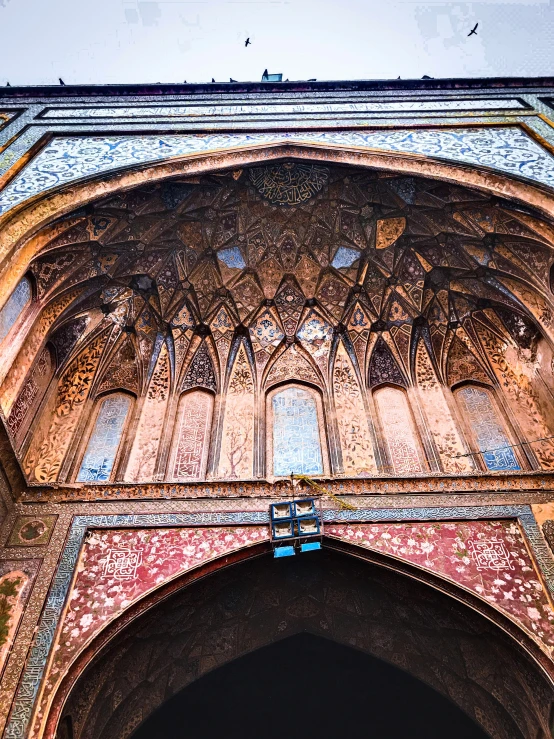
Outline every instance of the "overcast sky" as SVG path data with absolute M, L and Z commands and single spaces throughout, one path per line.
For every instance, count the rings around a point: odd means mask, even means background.
M 163 0 L 158 2 L 135 0 L 0 0 L 0 84 L 25 85 L 57 83 L 60 75 L 67 84 L 102 83 L 198 82 L 260 79 L 264 69 L 283 73 L 285 79 L 360 79 L 440 77 L 519 76 L 554 75 L 554 0 L 489 1 L 469 3 L 410 0 Z M 478 35 L 466 36 L 477 21 Z M 245 38 L 250 37 L 252 45 L 245 49 Z

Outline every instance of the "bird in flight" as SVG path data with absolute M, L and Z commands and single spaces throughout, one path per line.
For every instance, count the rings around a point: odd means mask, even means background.
M 251 44 L 250 38 L 248 37 L 245 42 L 245 47 L 246 47 Z
M 477 22 L 474 27 L 470 32 L 468 35 L 468 37 L 472 35 L 477 35 L 477 29 L 479 24 Z

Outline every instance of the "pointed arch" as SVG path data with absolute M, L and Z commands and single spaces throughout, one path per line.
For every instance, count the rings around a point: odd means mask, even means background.
M 33 364 L 22 388 L 13 406 L 7 419 L 7 425 L 14 439 L 16 448 L 20 448 L 37 412 L 53 378 L 57 367 L 55 350 L 51 344 L 47 343 Z
M 474 383 L 466 383 L 454 389 L 454 395 L 460 405 L 463 414 L 467 421 L 474 445 L 486 469 L 492 472 L 521 470 L 521 465 L 493 396 L 492 390 Z
M 454 336 L 448 352 L 446 374 L 448 383 L 451 387 L 460 382 L 472 379 L 490 385 L 491 379 L 485 371 L 481 363 L 476 357 L 458 337 Z
M 374 535 L 367 538 L 362 544 L 354 537 L 349 537 L 347 532 L 343 532 L 342 537 L 339 529 L 343 526 L 332 526 L 335 530 L 332 536 L 324 538 L 324 549 L 333 549 L 332 556 L 336 556 L 333 552 L 355 557 L 352 561 L 360 560 L 360 568 L 370 566 L 381 572 L 391 571 L 406 578 L 397 582 L 391 593 L 393 600 L 398 600 L 398 594 L 402 589 L 399 585 L 404 583 L 407 588 L 412 587 L 423 588 L 420 594 L 427 593 L 427 597 L 418 597 L 412 600 L 413 596 L 408 596 L 406 603 L 401 603 L 399 607 L 405 610 L 407 604 L 411 602 L 422 604 L 427 604 L 434 608 L 436 602 L 434 598 L 430 597 L 430 593 L 440 591 L 440 598 L 444 598 L 443 604 L 449 608 L 451 614 L 454 608 L 465 621 L 472 616 L 479 619 L 480 628 L 476 630 L 472 627 L 468 630 L 468 635 L 475 649 L 475 633 L 483 633 L 482 643 L 485 648 L 492 640 L 494 644 L 490 654 L 497 656 L 492 659 L 498 659 L 498 648 L 502 643 L 495 640 L 493 635 L 503 633 L 509 639 L 514 655 L 521 655 L 523 649 L 531 659 L 536 671 L 535 678 L 540 677 L 548 685 L 549 695 L 554 695 L 552 688 L 552 683 L 554 676 L 551 663 L 541 651 L 537 643 L 521 625 L 517 624 L 498 607 L 498 603 L 493 598 L 489 601 L 454 582 L 451 575 L 441 574 L 438 570 L 431 571 L 415 564 L 399 555 L 395 556 L 379 551 L 374 551 L 380 547 L 368 546 L 367 542 L 368 538 L 375 539 Z M 96 662 L 96 670 L 106 673 L 106 666 L 102 660 L 102 655 L 106 656 L 107 652 L 103 650 L 118 634 L 123 627 L 127 628 L 149 610 L 160 603 L 167 603 L 168 596 L 190 586 L 194 587 L 193 583 L 201 579 L 204 584 L 211 582 L 203 577 L 209 573 L 215 573 L 219 570 L 224 570 L 223 576 L 225 580 L 231 579 L 238 584 L 244 581 L 245 572 L 243 565 L 234 573 L 234 567 L 228 567 L 230 560 L 227 555 L 193 570 L 188 570 L 153 589 L 148 590 L 141 598 L 128 606 L 121 616 L 103 626 L 101 630 L 97 631 L 93 642 L 73 655 L 71 663 L 65 675 L 57 681 L 55 693 L 45 712 L 46 724 L 46 735 L 54 737 L 57 723 L 62 714 L 62 710 L 68 695 L 75 685 L 77 681 L 96 656 L 101 658 Z M 298 622 L 298 626 L 303 630 L 316 628 L 318 634 L 320 628 L 328 628 L 328 624 L 333 624 L 333 619 L 321 626 L 321 610 L 317 608 L 308 612 L 303 609 L 294 608 L 289 615 L 293 620 Z M 234 564 L 251 558 L 256 560 L 258 568 L 263 567 L 263 558 L 258 557 L 269 549 L 268 544 L 261 543 L 256 546 L 244 547 L 233 554 L 231 561 Z M 498 690 L 490 688 L 490 672 L 486 670 L 475 673 L 472 678 L 477 682 L 479 692 L 484 690 L 491 695 L 491 706 L 496 706 L 499 698 Z M 205 630 L 213 640 L 213 633 L 219 633 L 218 623 L 214 624 L 213 619 L 207 619 L 203 614 L 198 614 L 196 630 L 205 624 Z M 320 578 L 310 578 L 305 582 L 302 577 L 298 580 L 294 601 L 297 605 L 303 597 L 302 588 L 306 588 L 306 583 L 316 583 L 315 587 L 319 586 Z M 277 611 L 288 607 L 288 600 L 272 597 L 266 601 L 268 607 Z M 520 685 L 527 683 L 527 673 L 522 676 L 521 670 L 514 669 L 506 671 L 510 678 L 521 679 Z M 258 610 L 252 611 L 250 600 L 246 599 L 242 605 L 250 610 L 240 619 L 259 616 Z M 206 607 L 213 614 L 224 613 L 228 619 L 228 612 L 224 609 L 214 608 L 212 599 L 208 599 Z M 331 591 L 325 587 L 315 599 L 334 604 L 334 599 L 329 600 L 326 594 Z M 356 581 L 359 588 L 367 579 L 367 575 L 370 571 L 360 571 Z M 247 638 L 242 642 L 247 651 L 251 650 L 248 640 L 251 630 L 239 631 Z M 542 709 L 539 713 L 544 723 L 548 714 L 548 706 L 543 702 Z M 190 596 L 187 600 L 190 605 L 199 603 L 192 590 Z M 534 707 L 541 706 L 541 698 L 535 695 L 532 702 Z M 438 644 L 433 653 L 437 658 L 444 652 Z M 509 688 L 506 695 L 510 704 L 515 693 Z M 354 619 L 362 618 L 359 609 L 351 614 Z M 269 574 L 268 570 L 264 570 L 261 574 L 266 583 Z M 526 689 L 522 697 L 523 702 L 530 700 Z M 76 690 L 75 696 L 82 695 L 82 684 Z M 371 633 L 371 629 L 360 628 L 359 633 Z M 544 685 L 533 680 L 533 684 L 537 690 L 539 684 L 544 691 Z M 451 682 L 447 681 L 446 693 L 450 695 Z M 158 625 L 157 619 L 149 619 L 154 628 Z M 394 651 L 395 640 L 386 640 Z M 368 533 L 374 532 L 374 526 L 366 526 Z M 136 623 L 138 629 L 145 626 L 144 621 Z M 345 584 L 345 579 L 343 575 L 336 581 Z M 270 582 L 268 586 L 274 595 L 274 585 Z M 228 592 L 228 589 L 219 587 L 217 592 Z M 270 638 L 269 631 L 265 629 L 263 636 Z M 338 604 L 339 613 L 343 607 L 342 600 Z M 213 663 L 208 661 L 205 668 L 210 669 Z M 170 657 L 174 656 L 170 649 L 165 652 Z M 507 728 L 503 736 L 512 736 Z M 486 711 L 478 714 L 483 714 L 483 720 L 487 720 Z M 407 613 L 405 624 L 409 623 L 410 617 Z M 385 609 L 385 619 L 382 624 L 387 624 L 386 618 L 387 609 Z M 422 664 L 426 661 L 416 660 L 416 664 Z M 404 533 L 407 539 L 410 535 L 410 531 Z M 182 614 L 182 606 L 178 605 L 179 611 Z M 360 528 L 353 526 L 352 534 L 356 533 L 353 529 Z M 274 618 L 273 621 L 279 622 L 280 618 Z M 133 643 L 134 639 L 128 640 L 129 644 Z M 292 583 L 289 577 L 285 582 Z M 309 602 L 314 601 L 310 595 Z M 223 654 L 223 662 L 227 659 Z M 327 572 L 327 566 L 322 570 Z M 456 633 L 454 628 L 450 633 Z M 506 726 L 501 721 L 499 725 Z M 113 655 L 118 655 L 116 650 Z M 486 619 L 481 620 L 483 615 Z M 265 643 L 262 638 L 261 644 Z M 162 693 L 163 697 L 168 694 Z M 425 617 L 422 623 L 426 622 Z
M 33 284 L 29 275 L 24 275 L 19 282 L 4 305 L 0 310 L 0 343 L 4 341 L 16 324 L 20 322 L 31 303 L 33 298 Z
M 114 350 L 112 359 L 102 372 L 98 382 L 96 393 L 99 394 L 120 389 L 126 390 L 138 396 L 140 387 L 140 377 L 139 373 L 141 369 L 137 360 L 136 349 L 132 337 L 122 334 Z
M 183 378 L 182 379 L 179 388 L 181 393 L 196 388 L 205 388 L 213 393 L 217 392 L 218 383 L 207 338 L 205 339 L 196 350 Z
M 304 382 L 312 384 L 319 388 L 323 388 L 325 385 L 319 371 L 312 362 L 311 358 L 301 346 L 296 344 L 292 344 L 284 347 L 277 355 L 266 369 L 263 381 L 263 386 L 266 390 L 278 384 L 280 384 L 288 380 L 293 381 L 298 378 L 302 378 Z
M 297 336 L 303 346 L 312 357 L 324 377 L 328 376 L 329 366 L 329 357 L 331 349 L 334 331 L 332 327 L 315 308 L 310 308 L 306 314 L 297 331 Z
M 374 388 L 382 384 L 391 384 L 406 388 L 407 385 L 405 377 L 398 364 L 394 358 L 390 349 L 382 337 L 379 337 L 373 349 L 369 364 L 369 379 L 368 383 L 369 387 Z
M 250 337 L 256 359 L 256 363 L 263 369 L 269 360 L 272 354 L 282 341 L 285 336 L 279 315 L 276 309 L 273 305 L 262 305 L 258 311 L 251 324 L 249 329 Z
M 373 398 L 375 402 L 384 438 L 388 451 L 391 473 L 397 475 L 407 475 L 421 473 L 426 471 L 423 451 L 407 394 L 405 389 L 388 385 L 382 385 L 373 391 Z

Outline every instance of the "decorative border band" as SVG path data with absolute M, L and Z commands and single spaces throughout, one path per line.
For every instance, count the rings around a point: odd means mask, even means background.
M 0 214 L 40 194 L 71 183 L 141 165 L 153 164 L 176 158 L 258 147 L 292 144 L 342 148 L 347 147 L 362 151 L 376 150 L 389 153 L 423 156 L 463 165 L 486 168 L 510 176 L 514 176 L 554 189 L 554 156 L 519 125 L 503 125 L 491 127 L 412 128 L 399 125 L 389 130 L 351 130 L 230 133 L 139 135 L 54 136 L 41 150 L 0 193 Z
M 79 515 L 74 517 L 62 555 L 48 594 L 34 643 L 31 648 L 6 729 L 5 735 L 6 739 L 23 739 L 29 726 L 54 639 L 57 627 L 71 584 L 74 572 L 87 529 L 96 528 L 257 525 L 269 523 L 268 512 L 248 512 L 115 515 Z M 537 563 L 542 572 L 550 593 L 554 598 L 554 561 L 529 506 L 479 506 L 446 508 L 442 507 L 424 508 L 333 510 L 323 511 L 324 522 L 367 522 L 445 520 L 517 519 L 525 533 Z

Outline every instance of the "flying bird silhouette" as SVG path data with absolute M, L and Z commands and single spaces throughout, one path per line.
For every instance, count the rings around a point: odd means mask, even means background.
M 65 84 L 61 77 L 59 79 L 59 84 L 63 86 L 65 85 Z
M 468 35 L 468 37 L 472 35 L 477 35 L 477 29 L 479 24 L 477 22 L 474 27 L 470 32 Z
M 248 37 L 245 42 L 245 47 L 248 47 L 246 46 L 251 45 L 250 38 Z

